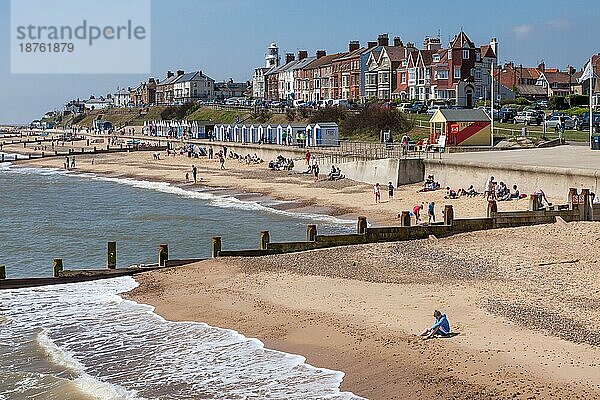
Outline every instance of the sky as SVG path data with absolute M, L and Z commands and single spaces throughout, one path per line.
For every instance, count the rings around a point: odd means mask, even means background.
M 346 50 L 350 40 L 359 40 L 362 45 L 377 38 L 379 33 L 388 33 L 390 37 L 400 36 L 405 43 L 411 41 L 421 48 L 423 37 L 439 35 L 446 46 L 451 37 L 462 29 L 478 45 L 487 44 L 492 36 L 499 39 L 499 63 L 511 61 L 528 66 L 537 66 L 543 59 L 547 67 L 565 68 L 570 64 L 579 69 L 591 55 L 600 52 L 600 30 L 597 25 L 600 15 L 597 0 L 581 0 L 570 2 L 550 0 L 505 0 L 492 5 L 486 2 L 459 0 L 449 1 L 354 0 L 151 0 L 151 74 L 10 74 L 10 0 L 0 0 L 0 123 L 27 123 L 49 110 L 62 109 L 62 105 L 70 99 L 104 95 L 121 87 L 135 86 L 152 75 L 163 80 L 167 70 L 200 70 L 217 81 L 232 78 L 237 81 L 251 80 L 254 67 L 263 66 L 266 47 L 272 42 L 277 42 L 281 55 L 287 52 L 326 50 L 328 54 Z M 113 62 L 127 62 L 126 56 L 121 56 Z M 43 0 L 57 4 L 62 0 Z M 89 0 L 80 0 L 81 8 Z

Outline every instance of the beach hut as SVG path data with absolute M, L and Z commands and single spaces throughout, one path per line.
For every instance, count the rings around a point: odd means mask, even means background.
M 273 143 L 276 136 L 276 132 L 277 126 L 275 125 L 270 125 L 270 124 L 266 126 L 266 134 L 263 138 L 263 143 Z
M 215 125 L 214 130 L 214 134 L 215 140 L 219 141 L 223 141 L 224 133 L 224 126 L 221 124 L 217 124 L 219 125 Z
M 232 141 L 237 142 L 242 142 L 243 136 L 242 138 L 241 126 L 236 124 L 237 125 L 233 125 L 232 130 Z
M 242 143 L 249 143 L 249 130 L 250 126 L 248 125 L 241 125 L 241 129 Z
M 316 146 L 316 141 L 314 136 L 315 132 L 314 125 L 310 124 L 305 126 L 305 135 L 306 137 L 305 142 L 305 146 Z
M 266 137 L 266 134 L 267 130 L 266 125 L 259 125 L 258 128 L 258 134 L 257 141 L 261 139 L 260 138 Z
M 276 143 L 279 144 L 283 144 L 283 133 L 287 131 L 285 125 L 281 125 L 281 124 L 277 126 L 276 133 Z
M 293 145 L 297 145 L 298 143 L 298 139 L 300 135 L 305 134 L 306 126 L 306 124 L 289 124 L 288 126 L 287 124 L 288 143 Z
M 454 146 L 492 146 L 491 119 L 482 109 L 438 109 L 430 120 L 430 143 L 444 147 L 445 145 Z
M 337 124 L 332 122 L 318 123 L 314 125 L 313 133 L 314 139 L 314 146 L 337 146 L 339 143 L 339 129 Z
M 250 142 L 252 143 L 257 143 L 260 137 L 259 130 L 259 126 L 261 125 L 251 125 L 250 128 Z

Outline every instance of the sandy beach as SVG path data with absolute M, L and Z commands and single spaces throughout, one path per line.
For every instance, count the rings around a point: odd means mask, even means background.
M 570 223 L 465 234 L 443 239 L 357 246 L 249 259 L 227 259 L 211 260 L 177 269 L 145 274 L 136 278 L 141 284 L 130 296 L 137 301 L 155 305 L 158 313 L 171 320 L 195 320 L 235 329 L 247 336 L 260 338 L 269 347 L 306 356 L 309 364 L 346 371 L 342 388 L 372 399 L 443 398 L 589 399 L 600 396 L 598 317 L 594 317 L 600 304 L 597 242 L 600 226 L 592 223 Z M 432 323 L 432 311 L 436 308 L 446 312 L 457 337 L 424 341 L 414 336 Z
M 600 224 L 580 222 L 469 233 L 446 238 L 383 244 L 373 244 L 266 257 L 215 259 L 179 268 L 138 275 L 140 286 L 130 294 L 131 299 L 156 306 L 156 312 L 172 321 L 202 321 L 215 326 L 234 329 L 247 336 L 261 339 L 267 347 L 305 356 L 310 364 L 346 372 L 342 388 L 371 399 L 448 398 L 586 399 L 600 397 L 598 313 L 600 306 L 597 239 L 600 234 Z M 119 177 L 167 182 L 191 189 L 206 189 L 243 197 L 261 196 L 293 202 L 282 207 L 313 210 L 349 218 L 364 214 L 375 225 L 397 224 L 397 214 L 420 202 L 435 201 L 440 211 L 444 204 L 453 204 L 456 217 L 485 216 L 485 203 L 482 197 L 445 200 L 445 191 L 418 193 L 419 185 L 402 186 L 391 201 L 384 192 L 382 204 L 373 203 L 371 185 L 347 180 L 332 182 L 289 172 L 269 171 L 265 164 L 251 165 L 228 159 L 225 171 L 220 171 L 218 161 L 177 156 L 153 160 L 151 152 L 77 156 L 77 171 Z M 432 310 L 438 309 L 447 314 L 456 337 L 423 341 L 415 335 L 433 323 Z M 22 162 L 18 165 L 61 168 L 64 161 L 61 157 Z M 498 203 L 500 210 L 526 210 L 527 200 Z M 195 185 L 184 180 L 194 163 L 202 180 Z
M 357 182 L 347 179 L 336 181 L 327 181 L 325 175 L 321 175 L 318 181 L 310 176 L 288 171 L 270 171 L 267 167 L 268 159 L 265 163 L 250 165 L 230 158 L 225 162 L 226 170 L 220 170 L 218 160 L 202 158 L 195 159 L 180 155 L 166 157 L 163 152 L 160 160 L 154 160 L 151 152 L 142 152 L 89 155 L 76 155 L 77 163 L 77 172 L 86 172 L 115 177 L 127 177 L 136 179 L 167 182 L 190 189 L 228 189 L 237 195 L 263 195 L 275 199 L 295 203 L 287 206 L 296 208 L 309 207 L 328 214 L 353 218 L 363 214 L 374 225 L 398 225 L 398 213 L 404 210 L 411 210 L 418 203 L 436 202 L 436 218 L 440 221 L 444 204 L 453 204 L 456 218 L 485 217 L 487 204 L 481 195 L 473 198 L 443 199 L 447 191 L 418 192 L 422 184 L 407 185 L 397 188 L 393 199 L 388 198 L 386 184 L 382 181 L 382 203 L 375 204 L 372 189 L 372 184 Z M 58 157 L 21 162 L 18 165 L 37 166 L 63 168 L 64 158 Z M 525 210 L 528 206 L 528 199 L 497 203 L 500 211 Z M 197 165 L 199 182 L 195 184 L 186 182 L 185 176 L 188 172 L 191 179 L 191 165 Z M 548 199 L 552 202 L 566 203 L 566 191 L 564 199 Z M 5 146 L 6 151 L 23 149 L 16 146 Z M 486 182 L 482 182 L 478 186 L 483 187 Z M 443 188 L 445 182 L 440 182 Z

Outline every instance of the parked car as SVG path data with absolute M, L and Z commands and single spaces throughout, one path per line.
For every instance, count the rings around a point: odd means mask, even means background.
M 427 111 L 427 107 L 424 103 L 416 102 L 417 103 L 413 103 L 410 110 L 411 113 L 418 113 L 416 114 L 424 113 Z
M 571 117 L 567 116 L 559 115 L 555 115 L 546 120 L 545 125 L 546 130 L 557 129 L 561 129 L 564 125 L 564 129 L 574 129 L 575 125 L 575 121 Z
M 432 115 L 435 114 L 436 111 L 442 109 L 446 109 L 449 107 L 446 105 L 432 105 L 432 106 L 428 108 L 426 112 L 428 115 Z
M 516 110 L 512 108 L 510 108 L 504 107 L 499 110 L 498 114 L 498 118 L 500 122 L 507 123 L 512 122 L 517 114 Z
M 535 125 L 538 125 L 538 116 L 536 112 L 530 111 L 522 111 L 517 113 L 513 120 L 513 123 L 516 124 Z
M 484 111 L 488 116 L 488 118 L 491 114 L 491 107 L 484 107 L 482 106 L 477 108 L 480 109 Z M 495 108 L 493 113 L 494 115 L 494 120 L 499 120 L 499 110 L 496 109 Z
M 397 109 L 401 112 L 406 113 L 407 113 L 411 112 L 412 106 L 410 103 L 402 103 L 404 104 L 400 104 Z
M 577 124 L 577 128 L 581 131 L 589 130 L 589 112 L 585 112 L 587 113 L 582 114 L 578 125 Z M 594 113 L 593 116 L 593 130 L 596 134 L 600 132 L 600 113 Z
M 545 109 L 547 108 L 548 104 L 547 100 L 539 100 L 534 103 L 539 107 Z

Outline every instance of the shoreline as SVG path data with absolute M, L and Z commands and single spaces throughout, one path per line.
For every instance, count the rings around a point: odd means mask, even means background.
M 406 185 L 396 188 L 394 198 L 388 198 L 387 193 L 383 193 L 381 203 L 376 204 L 373 199 L 372 185 L 346 179 L 338 181 L 328 181 L 322 176 L 318 181 L 306 175 L 284 171 L 269 171 L 265 164 L 250 165 L 229 159 L 226 164 L 226 170 L 219 170 L 218 161 L 204 158 L 195 159 L 180 155 L 153 160 L 151 154 L 124 153 L 78 156 L 77 168 L 78 172 L 89 172 L 105 176 L 164 182 L 174 185 L 188 185 L 193 188 L 229 189 L 244 195 L 258 194 L 280 201 L 290 201 L 300 205 L 323 210 L 327 215 L 355 220 L 359 216 L 365 216 L 372 226 L 395 226 L 399 224 L 398 215 L 405 210 L 412 210 L 415 204 L 425 204 L 424 211 L 428 202 L 436 202 L 436 219 L 440 219 L 444 204 L 453 204 L 456 218 L 486 217 L 487 205 L 482 196 L 470 198 L 463 196 L 456 199 L 445 199 L 445 189 L 429 192 L 417 192 L 423 186 L 419 184 Z M 19 161 L 22 166 L 46 166 L 62 169 L 63 159 L 50 159 Z M 528 209 L 528 199 L 500 202 L 498 206 L 500 211 L 511 211 Z M 186 172 L 191 175 L 191 165 L 197 165 L 199 178 L 198 184 L 186 184 L 185 179 Z M 553 198 L 549 201 L 560 203 L 565 201 Z
M 471 399 L 488 398 L 588 398 L 600 395 L 600 378 L 594 372 L 600 351 L 598 347 L 566 341 L 537 328 L 524 326 L 515 319 L 489 312 L 485 306 L 488 299 L 499 295 L 492 287 L 501 285 L 502 279 L 491 273 L 484 277 L 454 277 L 443 283 L 445 278 L 420 266 L 409 272 L 387 269 L 378 275 L 359 261 L 375 250 L 387 254 L 396 244 L 379 244 L 313 251 L 292 255 L 208 260 L 173 270 L 142 274 L 134 277 L 140 285 L 124 297 L 154 306 L 157 314 L 174 321 L 196 321 L 235 330 L 247 337 L 257 337 L 268 348 L 304 356 L 307 363 L 316 367 L 342 371 L 345 375 L 340 390 L 373 399 L 409 399 L 429 396 Z M 450 315 L 452 328 L 459 335 L 453 338 L 424 341 L 414 335 L 431 323 L 430 311 L 439 306 Z M 427 240 L 401 245 L 406 250 L 416 246 L 443 248 L 446 242 L 464 241 L 466 234 L 451 239 Z M 443 300 L 431 295 L 431 290 L 441 285 L 446 295 Z M 341 265 L 322 269 L 332 259 L 339 260 Z M 356 263 L 358 271 L 348 271 L 346 265 Z M 524 236 L 531 229 L 516 229 Z

